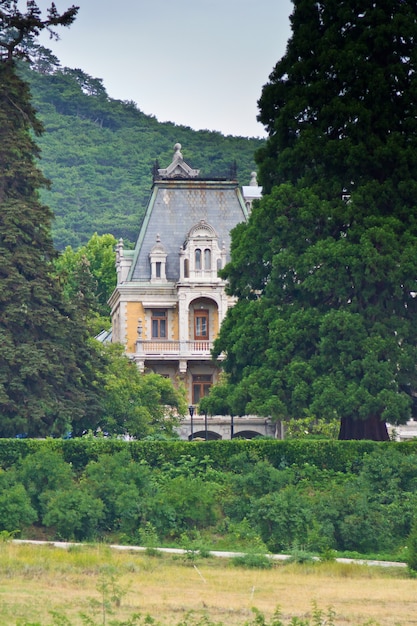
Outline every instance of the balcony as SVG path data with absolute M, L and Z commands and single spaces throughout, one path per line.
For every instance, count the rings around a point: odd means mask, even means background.
M 211 350 L 213 346 L 213 342 L 206 340 L 171 341 L 153 340 L 138 340 L 136 343 L 136 355 L 146 359 L 162 359 L 166 360 L 211 358 Z

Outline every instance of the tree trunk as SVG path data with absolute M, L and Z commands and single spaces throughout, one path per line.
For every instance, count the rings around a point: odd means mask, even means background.
M 388 441 L 389 437 L 387 427 L 385 422 L 381 420 L 376 416 L 372 416 L 365 420 L 359 419 L 355 419 L 351 417 L 342 418 L 340 428 L 338 439 L 341 440 L 363 440 Z

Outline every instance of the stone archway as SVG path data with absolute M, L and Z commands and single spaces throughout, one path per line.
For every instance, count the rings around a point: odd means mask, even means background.
M 234 433 L 232 438 L 234 439 L 238 438 L 247 439 L 251 439 L 264 436 L 263 433 L 258 432 L 256 431 L 248 430 L 244 430 L 242 431 L 236 432 Z
M 207 440 L 218 440 L 222 439 L 222 438 L 221 434 L 217 433 L 218 432 L 208 430 L 207 433 Z M 200 430 L 195 432 L 194 433 L 193 439 L 204 440 L 206 439 L 206 431 L 204 430 Z M 191 435 L 189 435 L 188 439 L 191 440 Z

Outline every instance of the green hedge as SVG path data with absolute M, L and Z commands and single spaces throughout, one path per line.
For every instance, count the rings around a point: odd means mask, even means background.
M 202 442 L 172 441 L 125 441 L 114 439 L 100 439 L 80 438 L 71 440 L 51 439 L 40 440 L 34 439 L 0 439 L 0 467 L 6 469 L 14 465 L 19 459 L 43 448 L 62 452 L 63 458 L 77 470 L 83 469 L 92 460 L 97 460 L 101 454 L 112 454 L 127 449 L 135 460 L 145 460 L 152 468 L 167 462 L 175 463 L 180 457 L 188 456 L 199 459 L 209 456 L 213 467 L 219 470 L 233 470 L 233 456 L 244 455 L 250 463 L 260 460 L 267 460 L 277 468 L 308 463 L 322 469 L 338 471 L 351 471 L 356 469 L 364 455 L 385 447 L 394 448 L 405 454 L 417 454 L 417 440 L 406 442 L 343 441 L 329 440 L 290 440 L 286 441 L 276 440 L 222 440 Z

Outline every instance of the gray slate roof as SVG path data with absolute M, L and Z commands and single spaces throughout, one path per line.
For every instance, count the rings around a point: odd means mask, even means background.
M 150 270 L 149 254 L 159 238 L 167 254 L 166 276 L 169 281 L 177 281 L 179 277 L 179 252 L 186 240 L 189 232 L 200 220 L 204 220 L 212 226 L 218 235 L 220 248 L 224 242 L 228 254 L 230 249 L 230 231 L 238 223 L 246 221 L 248 215 L 240 189 L 236 181 L 224 180 L 207 180 L 196 177 L 195 172 L 183 160 L 179 144 L 176 144 L 173 164 L 164 170 L 159 170 L 159 177 L 154 182 L 152 193 L 137 242 L 129 280 L 146 282 L 150 280 Z

